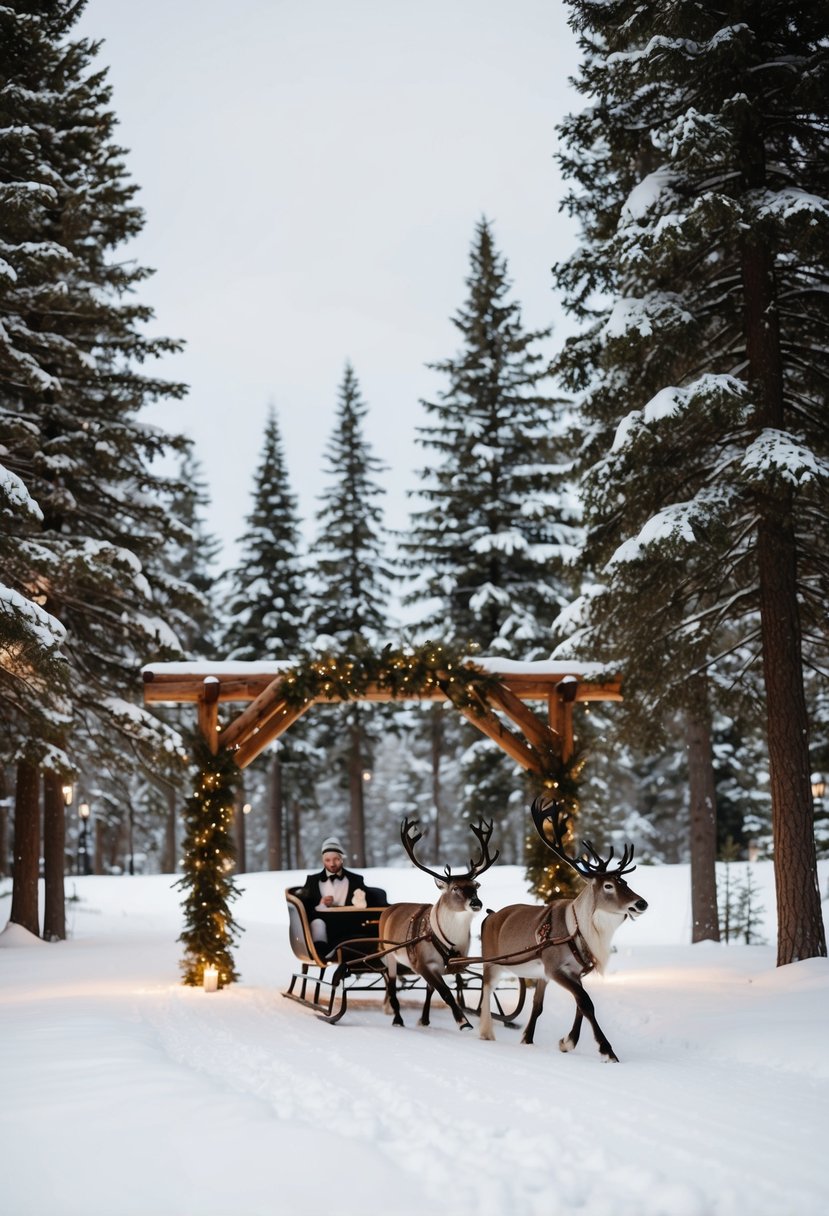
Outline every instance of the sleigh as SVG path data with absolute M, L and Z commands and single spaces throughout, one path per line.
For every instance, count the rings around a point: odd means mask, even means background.
M 285 889 L 289 920 L 289 939 L 292 950 L 301 967 L 293 973 L 284 996 L 309 1007 L 324 1020 L 333 1024 L 340 1021 L 346 1012 L 350 993 L 366 994 L 367 1001 L 377 999 L 379 1009 L 386 993 L 386 983 L 379 932 L 380 915 L 389 902 L 383 888 L 365 888 L 368 906 L 364 908 L 349 907 L 329 909 L 325 914 L 330 940 L 325 946 L 313 941 L 306 909 L 298 895 L 299 887 Z M 527 995 L 524 979 L 509 977 L 493 991 L 492 1017 L 506 1025 L 512 1025 L 522 1010 Z M 475 1016 L 480 1014 L 482 987 L 482 970 L 471 963 L 453 975 L 457 1001 L 466 1013 Z M 399 965 L 396 989 L 403 997 L 414 992 L 426 993 L 426 984 L 419 974 Z

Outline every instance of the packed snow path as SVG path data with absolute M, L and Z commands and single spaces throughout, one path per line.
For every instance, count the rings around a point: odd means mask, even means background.
M 520 1030 L 497 1026 L 494 1044 L 458 1030 L 443 1003 L 434 1002 L 432 1027 L 417 1028 L 418 1005 L 407 1004 L 401 1030 L 370 999 L 353 997 L 344 1021 L 333 1027 L 281 995 L 294 964 L 283 926 L 249 920 L 237 956 L 246 983 L 212 995 L 175 983 L 178 952 L 169 921 L 149 904 L 144 914 L 78 911 L 76 939 L 58 947 L 23 940 L 0 954 L 4 1187 L 7 1216 L 121 1216 L 258 1215 L 286 1210 L 300 1216 L 330 1209 L 333 1186 L 338 1216 L 421 1216 L 449 1202 L 461 1216 L 555 1216 L 566 1213 L 612 1216 L 823 1216 L 829 1199 L 823 1150 L 829 1118 L 829 1060 L 826 1010 L 829 964 L 821 959 L 775 970 L 772 947 L 673 946 L 646 941 L 645 918 L 620 932 L 607 977 L 588 980 L 600 1021 L 623 1062 L 602 1064 L 588 1027 L 576 1052 L 564 1056 L 556 1046 L 574 1016 L 570 997 L 551 988 L 532 1048 L 520 1043 Z M 258 886 L 269 901 L 275 876 L 246 876 L 253 913 Z M 661 890 L 642 892 L 665 907 L 667 878 L 643 869 Z M 130 896 L 165 880 L 85 880 L 85 884 L 131 882 Z

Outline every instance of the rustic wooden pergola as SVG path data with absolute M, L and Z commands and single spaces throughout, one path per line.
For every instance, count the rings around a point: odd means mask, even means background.
M 493 741 L 522 768 L 544 779 L 571 758 L 574 749 L 573 710 L 578 703 L 622 700 L 620 679 L 609 679 L 597 665 L 552 661 L 522 663 L 493 657 L 475 657 L 474 666 L 491 676 L 474 707 L 455 706 L 472 724 Z M 198 726 L 213 754 L 227 748 L 239 769 L 245 768 L 315 703 L 328 704 L 347 699 L 322 694 L 299 703 L 285 693 L 292 666 L 291 662 L 221 662 L 152 663 L 143 669 L 145 704 L 191 703 L 197 706 Z M 429 689 L 394 696 L 386 689 L 372 685 L 347 700 L 375 702 L 395 700 L 450 700 L 439 682 Z M 527 703 L 542 703 L 546 708 L 546 723 Z M 242 704 L 246 707 L 235 713 L 231 707 Z

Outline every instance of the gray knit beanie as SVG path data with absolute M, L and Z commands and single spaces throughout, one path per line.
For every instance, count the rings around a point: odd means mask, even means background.
M 333 837 L 326 838 L 321 847 L 321 854 L 323 855 L 328 852 L 336 852 L 345 858 L 345 850 L 337 838 Z

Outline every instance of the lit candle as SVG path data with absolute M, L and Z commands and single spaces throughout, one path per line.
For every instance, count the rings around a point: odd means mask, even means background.
M 204 970 L 204 976 L 203 983 L 205 992 L 213 992 L 217 991 L 218 985 L 218 969 L 214 966 L 206 966 Z

